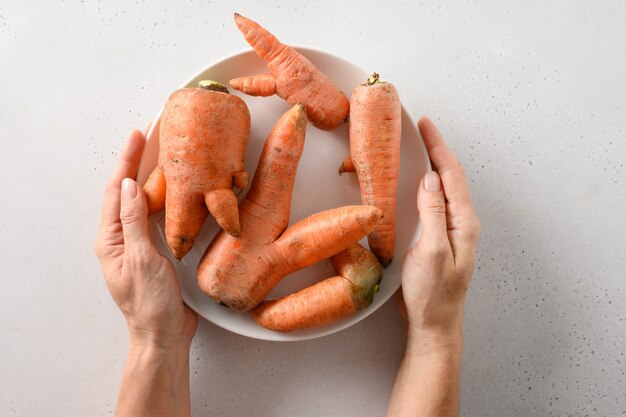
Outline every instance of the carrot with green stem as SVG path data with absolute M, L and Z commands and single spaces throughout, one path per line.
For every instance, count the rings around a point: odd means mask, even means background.
M 255 22 L 235 12 L 235 23 L 253 49 L 267 64 L 270 74 L 260 74 L 246 77 L 236 78 L 230 81 L 231 87 L 246 94 L 256 96 L 270 96 L 276 94 L 292 104 L 301 103 L 306 106 L 308 118 L 314 126 L 324 130 L 332 130 L 339 126 L 348 116 L 349 108 L 349 101 L 345 94 L 326 76 L 315 67 L 313 63 L 293 48 L 280 42 L 275 36 Z
M 191 248 L 209 212 L 213 215 L 220 226 L 235 237 L 240 231 L 238 204 L 232 189 L 233 185 L 243 189 L 247 186 L 248 176 L 244 167 L 244 156 L 250 129 L 250 116 L 246 104 L 239 97 L 229 94 L 226 87 L 214 81 L 201 81 L 199 88 L 184 88 L 176 91 L 168 98 L 161 116 L 160 125 L 158 164 L 150 175 L 144 187 L 150 214 L 165 209 L 165 231 L 167 243 L 176 259 L 182 259 Z
M 401 127 L 401 103 L 396 89 L 392 84 L 380 81 L 378 74 L 373 73 L 364 84 L 356 87 L 351 98 L 349 135 L 350 139 L 350 154 L 339 169 L 339 173 L 356 171 L 359 181 L 362 204 L 372 205 L 382 209 L 385 218 L 368 237 L 369 246 L 384 267 L 390 264 L 393 258 L 395 237 L 396 203 L 397 184 L 400 159 Z
M 215 237 L 201 259 L 197 272 L 199 286 L 209 297 L 238 311 L 247 311 L 259 304 L 284 276 L 338 253 L 371 232 L 383 215 L 379 209 L 369 206 L 350 206 L 337 208 L 312 215 L 288 227 L 292 193 L 298 165 L 303 149 L 307 121 L 305 107 L 298 104 L 284 114 L 271 131 L 264 146 L 250 190 L 240 205 L 241 234 L 237 239 L 221 231 Z
M 322 326 L 350 316 L 371 305 L 383 274 L 383 269 L 375 256 L 359 244 L 355 243 L 348 248 L 332 257 L 331 261 L 338 275 L 326 279 L 300 291 L 275 300 L 265 301 L 250 311 L 251 316 L 262 326 L 269 329 L 284 332 L 288 332 Z

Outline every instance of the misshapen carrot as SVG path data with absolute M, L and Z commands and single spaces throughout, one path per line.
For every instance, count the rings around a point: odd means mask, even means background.
M 395 87 L 390 83 L 380 82 L 378 74 L 374 73 L 365 84 L 356 87 L 351 97 L 350 118 L 350 156 L 344 162 L 339 170 L 340 173 L 355 170 L 359 181 L 362 204 L 372 205 L 382 209 L 385 218 L 367 238 L 370 248 L 385 267 L 393 260 L 395 237 L 396 201 L 397 184 L 400 158 L 401 128 L 401 103 Z
M 165 104 L 160 123 L 159 150 L 158 164 L 149 177 L 144 187 L 150 213 L 155 213 L 165 208 L 165 233 L 168 244 L 174 256 L 181 260 L 191 248 L 209 212 L 215 217 L 219 225 L 231 234 L 237 236 L 240 230 L 237 200 L 232 190 L 233 184 L 240 188 L 246 188 L 248 179 L 243 162 L 250 128 L 250 116 L 247 106 L 239 97 L 228 94 L 227 88 L 217 82 L 201 82 L 202 88 L 186 88 L 173 92 Z
M 287 332 L 322 326 L 343 318 L 348 317 L 356 312 L 369 306 L 372 303 L 384 270 L 374 255 L 359 244 L 355 243 L 330 259 L 338 274 L 293 294 L 288 295 L 277 300 L 265 301 L 250 311 L 251 316 L 262 326 L 269 329 L 283 332 Z
M 230 81 L 231 87 L 250 95 L 259 96 L 270 96 L 276 94 L 292 104 L 301 103 L 306 106 L 308 118 L 314 126 L 324 130 L 332 130 L 339 126 L 348 116 L 349 108 L 349 101 L 345 94 L 321 72 L 305 57 L 289 46 L 281 43 L 275 36 L 255 22 L 243 16 L 235 13 L 235 21 L 237 26 L 259 57 L 265 61 L 271 74 L 262 74 L 234 79 Z
M 367 206 L 351 206 L 334 209 L 312 215 L 287 228 L 289 220 L 292 193 L 299 160 L 302 154 L 307 120 L 304 106 L 296 105 L 281 117 L 270 133 L 264 146 L 251 188 L 240 206 L 241 235 L 236 239 L 221 230 L 208 247 L 199 264 L 197 274 L 199 287 L 214 300 L 240 311 L 246 311 L 256 306 L 284 276 L 337 253 L 368 234 L 380 221 L 382 214 L 378 208 Z

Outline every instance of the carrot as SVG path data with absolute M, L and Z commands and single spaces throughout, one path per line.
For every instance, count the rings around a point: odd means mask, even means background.
M 236 237 L 240 232 L 237 200 L 232 190 L 233 184 L 240 188 L 245 188 L 248 180 L 243 161 L 250 128 L 250 117 L 248 109 L 243 100 L 236 96 L 228 94 L 226 87 L 216 82 L 200 81 L 200 88 L 186 88 L 175 91 L 167 100 L 161 117 L 158 164 L 149 177 L 144 187 L 150 214 L 165 209 L 165 232 L 167 242 L 174 256 L 180 260 L 189 252 L 209 212 L 213 215 L 220 226 Z
M 381 211 L 372 206 L 347 206 L 315 214 L 304 219 L 288 228 L 292 193 L 298 165 L 303 149 L 307 119 L 305 107 L 298 104 L 285 113 L 271 131 L 264 146 L 250 190 L 240 205 L 241 234 L 237 239 L 221 231 L 215 237 L 201 259 L 197 272 L 199 287 L 211 298 L 236 310 L 247 311 L 259 304 L 281 279 L 290 273 L 333 255 L 370 233 L 381 218 Z
M 351 158 L 349 154 L 344 160 L 341 165 L 338 171 L 340 175 L 344 173 L 345 172 L 355 172 L 355 168 Z
M 345 94 L 321 72 L 306 58 L 291 47 L 283 44 L 273 35 L 257 23 L 235 12 L 235 21 L 237 26 L 259 57 L 265 61 L 271 74 L 262 74 L 230 80 L 231 87 L 253 96 L 270 96 L 276 94 L 292 104 L 301 103 L 306 106 L 308 116 L 313 125 L 324 130 L 332 130 L 339 126 L 348 116 L 349 108 L 349 101 Z
M 332 263 L 339 275 L 324 280 L 300 291 L 275 300 L 265 301 L 250 311 L 251 316 L 263 327 L 273 330 L 287 332 L 322 326 L 351 315 L 371 305 L 383 273 L 383 268 L 372 253 L 368 251 L 358 243 L 354 243 L 350 247 L 331 258 Z
M 340 173 L 350 171 L 353 165 L 359 180 L 362 204 L 373 205 L 381 209 L 384 214 L 384 219 L 368 237 L 368 241 L 370 248 L 378 258 L 383 266 L 390 264 L 393 259 L 395 236 L 396 204 L 397 183 L 400 159 L 401 125 L 401 105 L 397 91 L 391 83 L 380 82 L 378 74 L 374 73 L 365 84 L 356 87 L 351 98 L 349 135 L 350 139 L 350 157 L 346 159 L 339 170 Z

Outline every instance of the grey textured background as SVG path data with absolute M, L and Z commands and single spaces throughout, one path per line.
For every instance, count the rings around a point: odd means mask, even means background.
M 483 229 L 477 267 L 468 297 L 461 408 L 463 416 L 616 416 L 626 414 L 626 288 L 624 284 L 626 119 L 626 3 L 619 1 L 473 1 L 373 2 L 236 2 L 186 1 L 179 4 L 162 2 L 90 1 L 0 1 L 0 286 L 0 414 L 4 416 L 62 416 L 111 415 L 128 345 L 123 320 L 109 297 L 91 248 L 98 221 L 102 189 L 128 130 L 148 123 L 171 90 L 206 63 L 247 46 L 231 21 L 234 10 L 259 20 L 288 42 L 323 48 L 378 71 L 395 83 L 412 115 L 430 114 L 466 166 Z M 244 339 L 203 321 L 192 346 L 191 368 L 194 415 L 245 416 L 378 416 L 384 413 L 405 340 L 405 327 L 390 302 L 366 320 L 339 334 L 308 342 L 283 344 Z

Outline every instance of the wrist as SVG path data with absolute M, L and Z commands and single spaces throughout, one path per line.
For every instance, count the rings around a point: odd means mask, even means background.
M 183 344 L 175 346 L 163 346 L 162 344 L 146 343 L 138 343 L 134 340 L 131 340 L 128 355 L 128 364 L 137 369 L 143 369 L 144 371 L 152 369 L 159 369 L 163 367 L 173 370 L 180 370 L 188 367 L 190 346 Z
M 411 352 L 419 355 L 456 352 L 462 351 L 463 343 L 463 319 L 462 315 L 454 319 L 443 324 L 428 326 L 421 326 L 409 325 L 407 340 L 407 352 Z
M 143 351 L 155 353 L 157 352 L 178 351 L 189 351 L 191 343 L 193 337 L 187 337 L 183 335 L 165 335 L 145 330 L 129 327 L 129 336 L 131 349 L 138 351 Z

